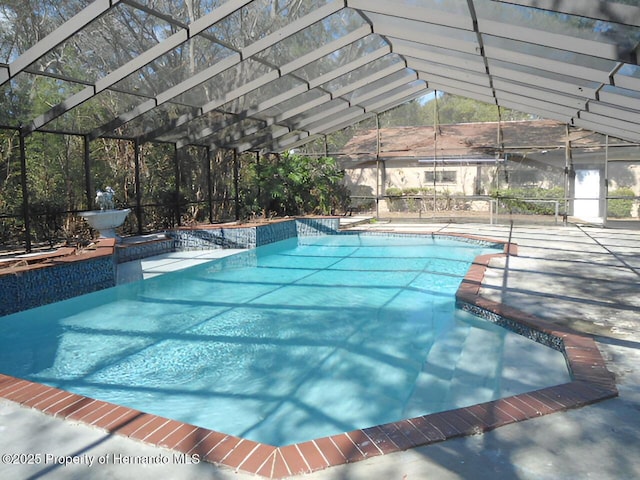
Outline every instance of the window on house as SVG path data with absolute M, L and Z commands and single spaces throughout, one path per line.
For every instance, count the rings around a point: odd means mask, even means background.
M 457 181 L 457 171 L 453 170 L 440 170 L 436 171 L 425 171 L 425 182 L 428 184 L 433 184 L 435 178 L 435 183 L 440 184 L 455 184 Z

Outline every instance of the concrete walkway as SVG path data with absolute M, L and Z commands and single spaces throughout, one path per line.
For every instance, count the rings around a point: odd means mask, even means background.
M 514 227 L 511 240 L 519 245 L 519 256 L 493 260 L 483 283 L 482 294 L 557 323 L 594 335 L 611 371 L 616 374 L 620 397 L 597 404 L 503 427 L 486 434 L 463 438 L 329 469 L 302 477 L 310 480 L 431 479 L 630 479 L 640 479 L 640 283 L 640 231 L 571 227 Z M 0 399 L 0 454 L 35 454 L 31 457 L 0 457 L 0 478 L 93 479 L 144 479 L 152 477 L 178 479 L 253 479 L 257 478 L 206 464 L 181 464 L 172 452 L 115 436 L 110 436 L 99 430 L 51 417 Z M 509 227 L 484 225 L 424 224 L 369 224 L 358 228 L 403 231 L 435 231 L 470 234 L 501 239 L 509 239 Z M 93 465 L 63 465 L 66 456 L 79 461 L 95 460 Z M 10 466 L 6 460 L 24 463 Z M 161 465 L 139 464 L 156 461 Z M 28 465 L 27 460 L 41 463 Z

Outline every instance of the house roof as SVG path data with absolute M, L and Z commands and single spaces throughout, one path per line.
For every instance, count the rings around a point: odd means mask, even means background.
M 635 1 L 609 0 L 303 0 L 204 0 L 184 1 L 98 0 L 65 1 L 42 0 L 29 15 L 39 21 L 32 25 L 7 3 L 0 12 L 0 32 L 7 34 L 0 41 L 0 125 L 21 129 L 25 133 L 48 131 L 85 135 L 89 139 L 112 136 L 139 140 L 246 150 L 283 151 L 334 131 L 435 90 L 464 96 L 640 143 L 640 69 L 637 56 L 640 39 L 640 8 Z M 26 108 L 36 89 L 49 95 L 31 108 Z
M 568 138 L 566 124 L 555 120 L 541 120 L 472 123 L 431 126 L 394 127 L 386 128 L 361 130 L 340 150 L 341 154 L 354 160 L 364 160 L 376 157 L 382 159 L 456 159 L 479 160 L 495 158 L 506 151 L 521 154 L 532 151 L 561 150 L 563 157 L 567 139 L 571 141 L 572 148 L 582 151 L 591 150 L 601 150 L 604 143 L 603 137 L 581 129 L 570 129 Z M 380 140 L 380 150 L 378 155 L 378 135 Z

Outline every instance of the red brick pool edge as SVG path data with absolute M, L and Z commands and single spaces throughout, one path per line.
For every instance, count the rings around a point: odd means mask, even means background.
M 0 374 L 0 397 L 54 416 L 90 425 L 112 434 L 128 437 L 149 444 L 171 449 L 175 452 L 236 470 L 276 479 L 302 474 L 467 435 L 479 434 L 505 425 L 564 410 L 580 407 L 618 395 L 614 376 L 610 373 L 593 339 L 550 323 L 516 309 L 481 297 L 478 292 L 491 258 L 516 253 L 516 245 L 505 245 L 505 253 L 477 256 L 455 295 L 459 303 L 497 315 L 526 328 L 556 338 L 563 351 L 573 380 L 568 383 L 458 409 L 427 415 L 281 447 L 275 447 L 75 394 L 56 388 Z

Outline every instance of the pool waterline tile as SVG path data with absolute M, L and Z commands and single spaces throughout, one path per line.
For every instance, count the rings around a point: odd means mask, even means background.
M 73 419 L 102 429 L 112 434 L 126 436 L 146 443 L 176 450 L 225 467 L 274 479 L 307 473 L 329 467 L 363 460 L 367 458 L 443 441 L 452 438 L 484 432 L 509 424 L 552 413 L 580 407 L 618 395 L 613 375 L 609 371 L 593 339 L 541 320 L 531 315 L 481 297 L 479 292 L 486 271 L 492 258 L 517 254 L 517 245 L 465 235 L 454 235 L 476 241 L 484 241 L 504 245 L 504 253 L 476 257 L 456 294 L 457 307 L 474 313 L 564 352 L 572 378 L 571 382 L 471 406 L 432 414 L 281 447 L 263 444 L 78 395 L 6 375 L 0 373 L 0 397 L 64 418 Z

